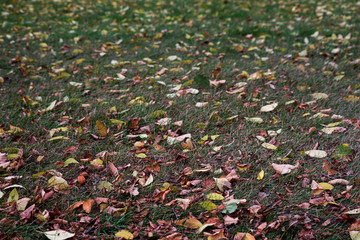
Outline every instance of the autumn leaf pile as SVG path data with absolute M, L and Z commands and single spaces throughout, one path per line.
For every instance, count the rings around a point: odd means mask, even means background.
M 180 1 L 72 0 L 62 1 L 32 0 L 3 0 L 0 5 L 0 239 L 155 239 L 170 240 L 193 239 L 228 239 L 241 240 L 264 239 L 360 239 L 360 79 L 359 2 L 347 0 L 341 1 L 248 1 L 242 0 Z

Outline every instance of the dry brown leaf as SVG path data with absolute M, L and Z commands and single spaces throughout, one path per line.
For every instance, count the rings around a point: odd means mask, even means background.
M 112 162 L 108 162 L 109 168 L 113 175 L 116 177 L 118 176 L 118 170 Z

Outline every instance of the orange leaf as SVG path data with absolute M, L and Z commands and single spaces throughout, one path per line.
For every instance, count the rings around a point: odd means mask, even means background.
M 248 233 L 239 233 L 239 232 L 234 236 L 234 240 L 255 240 L 255 237 Z
M 89 199 L 83 202 L 83 209 L 86 213 L 90 213 L 90 212 L 95 201 L 93 199 Z
M 73 210 L 81 206 L 84 202 L 85 201 L 81 201 L 77 202 L 71 205 L 67 210 Z
M 202 226 L 204 225 L 198 220 L 194 218 L 187 218 L 189 219 L 184 219 L 176 221 L 175 225 L 181 225 L 185 227 L 193 229 L 197 229 L 201 227 Z
M 79 185 L 83 185 L 86 181 L 85 177 L 82 175 L 78 176 L 78 179 L 77 179 L 79 183 Z

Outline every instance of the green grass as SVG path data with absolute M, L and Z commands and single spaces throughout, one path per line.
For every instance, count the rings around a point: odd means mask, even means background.
M 59 229 L 76 234 L 75 238 L 112 239 L 120 230 L 127 230 L 139 239 L 158 239 L 175 232 L 190 239 L 213 239 L 208 235 L 221 230 L 230 240 L 239 232 L 252 234 L 258 239 L 312 239 L 350 239 L 349 230 L 360 230 L 354 223 L 359 216 L 343 214 L 359 206 L 359 124 L 360 118 L 359 29 L 358 4 L 354 1 L 257 1 L 230 0 L 196 1 L 103 1 L 99 0 L 49 1 L 6 0 L 1 2 L 0 29 L 0 164 L 1 217 L 0 237 L 5 238 L 46 239 L 43 232 Z M 335 179 L 346 179 L 349 185 L 333 184 L 334 188 L 314 195 L 311 188 L 312 181 L 325 183 Z M 176 224 L 181 219 L 195 218 L 203 224 L 214 221 L 199 234 L 194 229 Z M 201 204 L 209 193 L 220 193 L 226 200 L 212 200 L 217 206 L 217 210 L 207 211 Z M 229 214 L 221 212 L 229 198 L 246 199 L 246 204 L 238 204 L 235 211 Z M 231 187 L 223 189 L 216 185 L 215 179 L 222 179 L 233 170 L 239 179 L 231 181 Z M 342 119 L 336 127 L 343 127 L 347 131 L 329 134 L 324 133 L 323 127 L 336 123 L 332 115 L 341 115 Z M 277 175 L 271 163 L 300 165 L 285 175 Z M 186 152 L 185 140 L 172 144 L 168 139 L 190 133 L 193 148 Z M 62 190 L 48 184 L 53 175 L 65 179 L 70 187 Z M 75 209 L 70 208 L 75 202 L 104 199 L 103 203 L 95 202 L 88 214 L 81 205 Z M 326 151 L 327 157 L 319 159 L 307 156 L 303 151 L 315 149 Z M 34 204 L 34 209 L 25 217 L 23 209 L 17 210 L 23 198 L 28 198 L 27 209 Z M 261 107 L 277 101 L 278 105 L 272 112 L 260 112 Z M 260 137 L 278 147 L 274 150 L 266 149 Z M 247 84 L 242 92 L 232 93 L 240 81 Z M 8 200 L 15 183 L 18 194 L 13 202 Z M 101 180 L 111 184 L 112 189 L 99 189 Z M 262 117 L 263 123 L 251 123 L 246 118 Z M 224 225 L 228 217 L 239 219 L 236 224 Z M 326 99 L 314 99 L 313 93 L 326 93 Z M 79 162 L 62 167 L 68 158 L 73 158 Z M 97 120 L 106 126 L 107 133 L 101 133 Z M 332 175 L 324 168 L 325 160 L 333 171 Z M 170 118 L 167 126 L 158 125 L 165 118 Z M 262 170 L 265 174 L 263 180 L 256 179 Z M 345 150 L 344 154 L 336 155 L 340 146 Z M 118 171 L 117 177 L 111 169 L 112 163 Z M 48 140 L 63 135 L 65 140 Z M 181 201 L 189 201 L 189 206 L 180 205 Z M 79 176 L 85 176 L 85 183 L 81 184 Z M 314 199 L 323 200 L 322 204 L 315 204 Z M 227 80 L 216 85 L 213 81 Z M 277 135 L 269 133 L 282 129 Z M 44 201 L 45 193 L 52 195 Z M 206 102 L 201 108 L 195 104 Z M 195 92 L 186 94 L 186 88 Z M 97 158 L 102 164 L 93 164 Z M 183 121 L 182 125 L 173 125 L 179 121 Z

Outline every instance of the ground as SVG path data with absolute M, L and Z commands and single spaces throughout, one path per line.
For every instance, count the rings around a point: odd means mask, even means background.
M 359 2 L 349 0 L 337 1 L 322 0 L 254 1 L 231 0 L 193 1 L 57 0 L 5 0 L 0 2 L 0 105 L 0 239 L 9 239 L 296 239 L 360 239 L 359 197 L 360 167 L 360 105 Z

